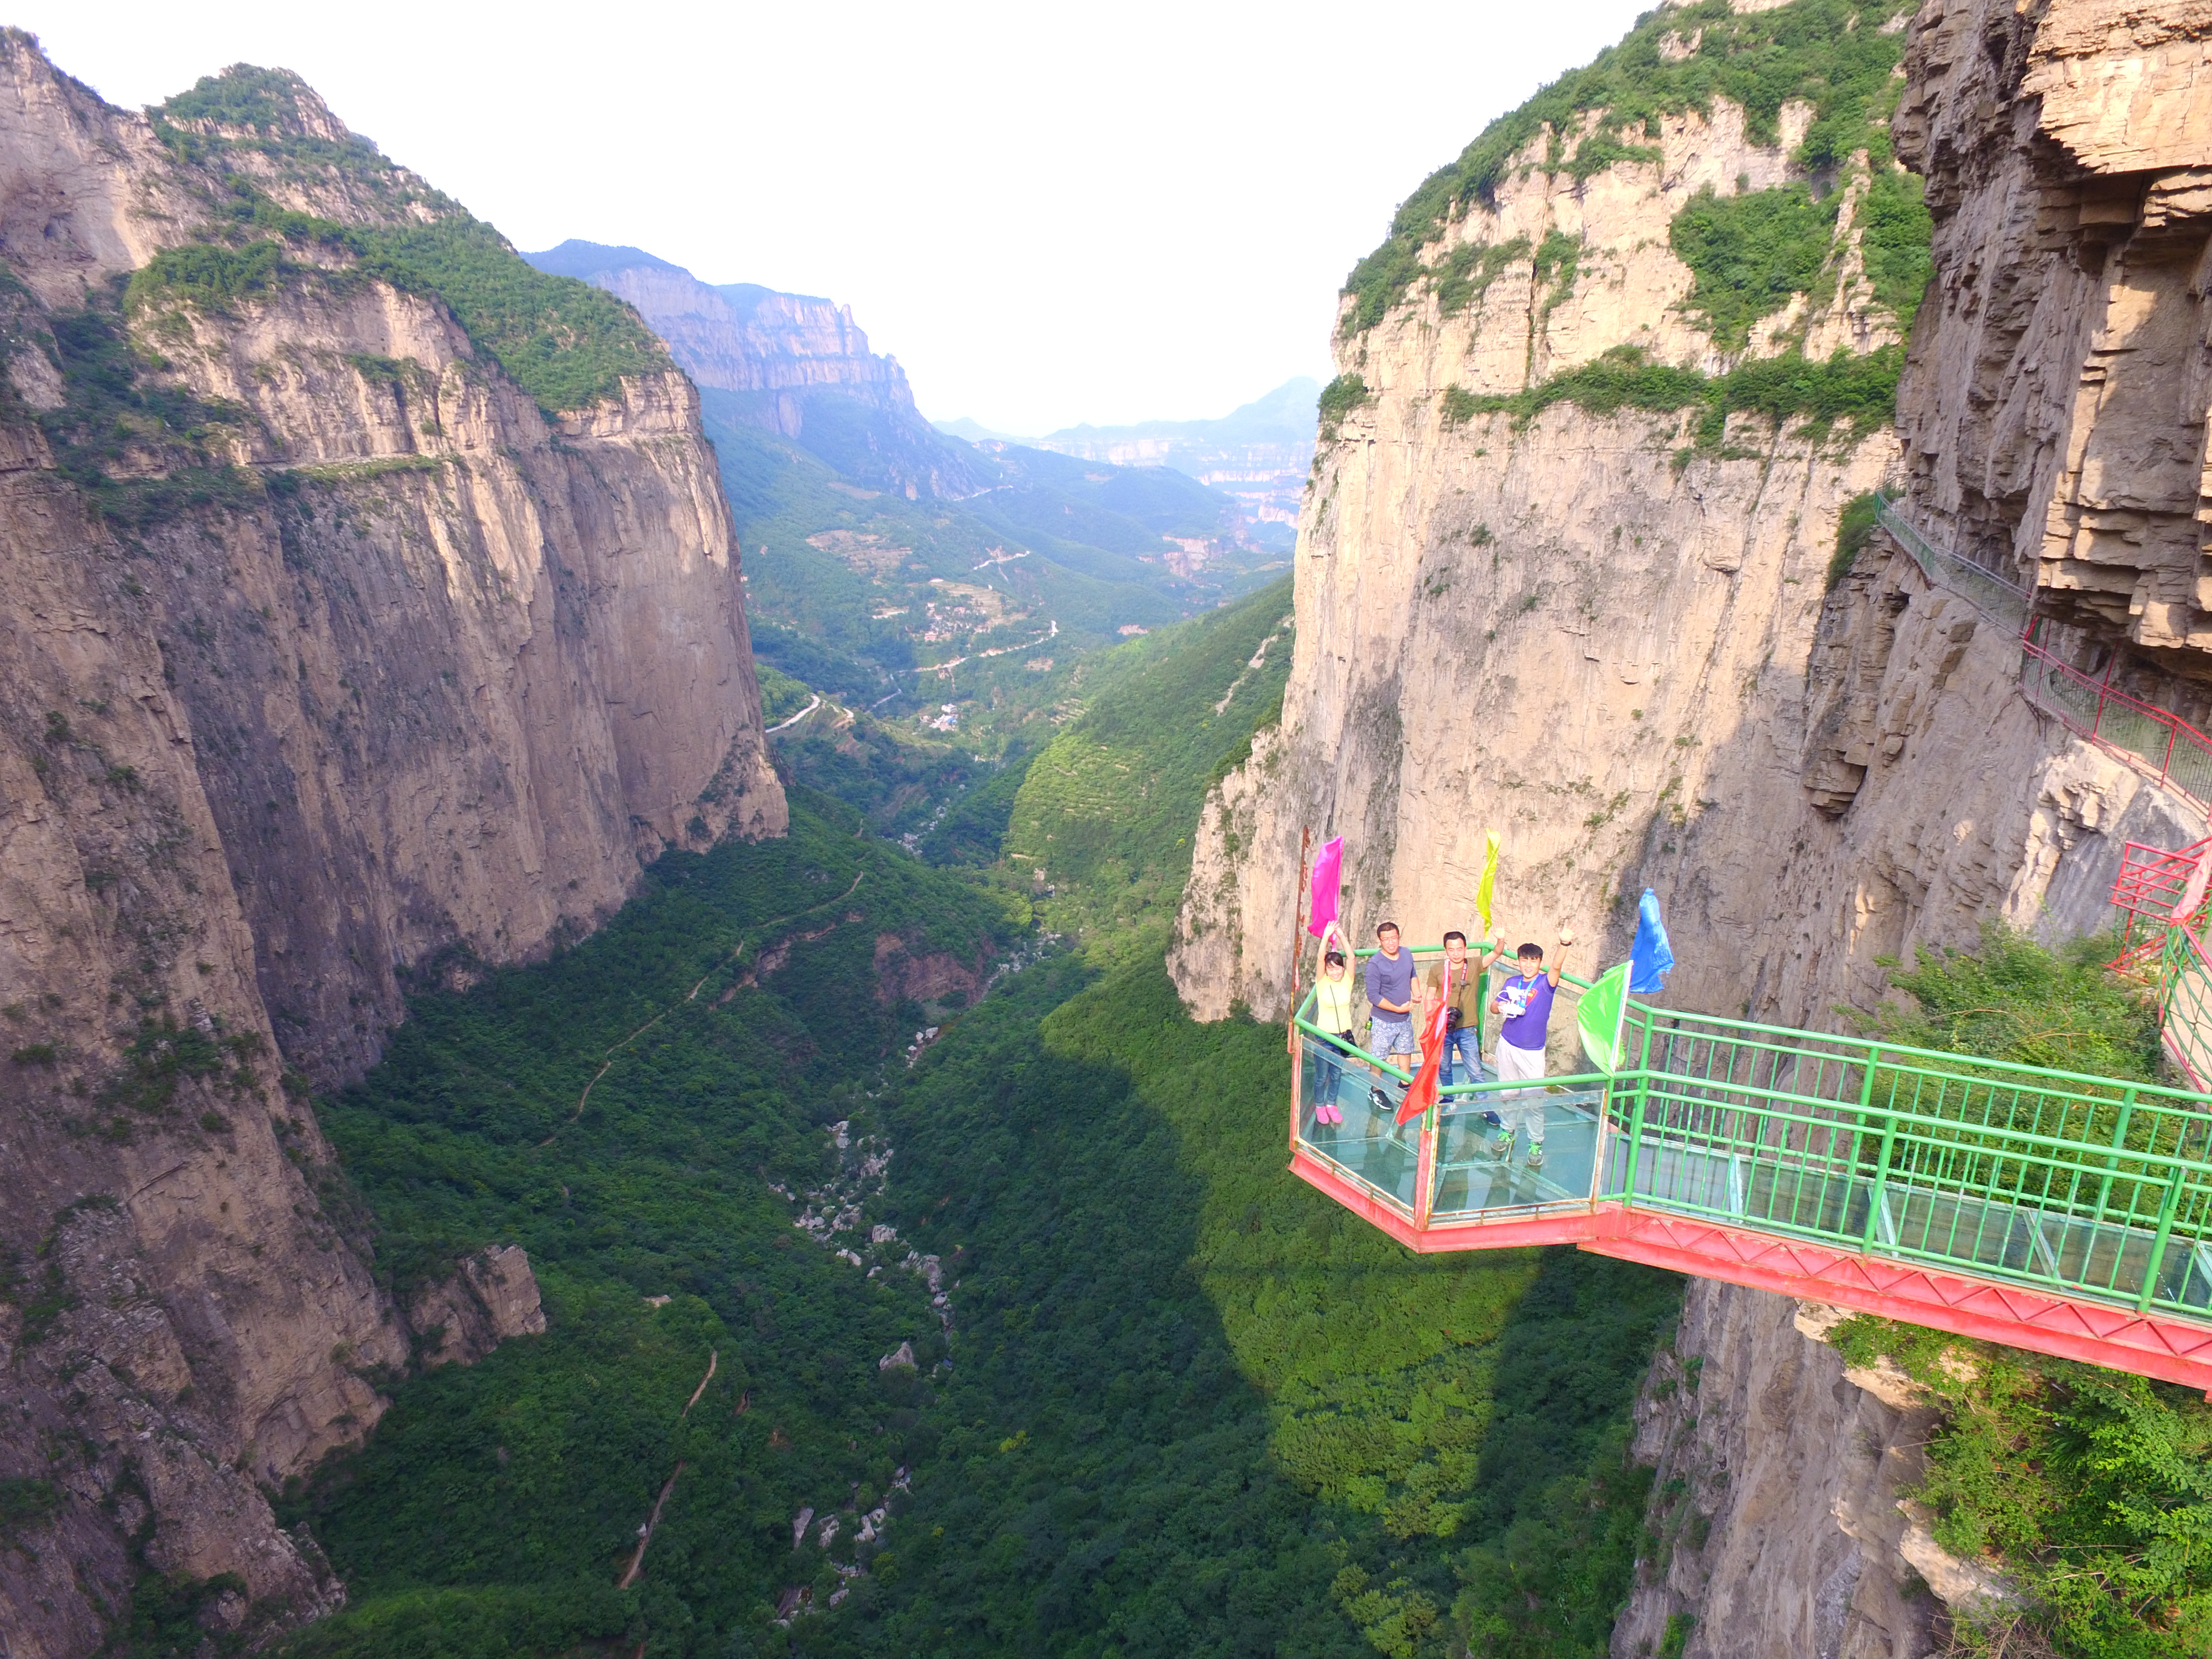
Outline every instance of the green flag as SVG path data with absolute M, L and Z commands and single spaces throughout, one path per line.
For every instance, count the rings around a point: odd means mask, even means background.
M 1626 963 L 1603 972 L 1581 998 L 1577 1015 L 1579 1036 L 1585 1054 L 1596 1069 L 1609 1073 L 1619 1070 L 1619 1057 L 1615 1052 L 1626 990 Z

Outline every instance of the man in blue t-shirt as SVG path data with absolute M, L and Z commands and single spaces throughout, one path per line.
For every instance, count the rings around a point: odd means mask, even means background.
M 1369 958 L 1364 969 L 1364 987 L 1371 1013 L 1368 1052 L 1382 1056 L 1408 1073 L 1414 1069 L 1413 1061 L 1417 1048 L 1411 1024 L 1414 964 L 1411 953 L 1401 949 L 1400 931 L 1395 923 L 1386 921 L 1377 927 L 1378 952 Z M 1370 1103 L 1378 1110 L 1392 1110 L 1393 1103 L 1379 1085 L 1370 1089 Z
M 1540 1079 L 1545 1075 L 1549 1016 L 1563 968 L 1564 950 L 1573 942 L 1573 933 L 1562 928 L 1556 938 L 1563 956 L 1547 969 L 1543 949 L 1533 942 L 1522 944 L 1516 952 L 1517 975 L 1509 979 L 1492 1006 L 1501 1018 L 1496 1070 L 1500 1081 Z M 1545 1135 L 1544 1094 L 1539 1090 L 1508 1091 L 1498 1096 L 1503 1134 L 1501 1155 L 1510 1160 L 1516 1130 L 1526 1128 L 1528 1145 L 1527 1161 L 1530 1169 L 1542 1167 Z

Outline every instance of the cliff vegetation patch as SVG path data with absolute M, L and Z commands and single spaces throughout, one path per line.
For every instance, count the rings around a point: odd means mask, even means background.
M 264 499 L 260 480 L 227 459 L 245 412 L 234 405 L 201 398 L 163 381 L 132 344 L 125 321 L 120 285 L 91 295 L 86 308 L 51 317 L 52 350 L 64 386 L 63 404 L 38 415 L 61 474 L 78 488 L 100 518 L 126 531 L 137 532 L 197 507 L 244 507 Z
M 1892 75 L 1902 58 L 1903 35 L 1882 27 L 1912 9 L 1899 0 L 1796 0 L 1778 8 L 1738 15 L 1725 0 L 1700 0 L 1700 3 L 1651 11 L 1626 38 L 1486 128 L 1452 163 L 1429 176 L 1398 209 L 1385 241 L 1353 267 L 1343 290 L 1352 301 L 1341 327 L 1347 336 L 1371 328 L 1431 270 L 1420 256 L 1474 204 L 1491 206 L 1515 159 L 1540 137 L 1547 142 L 1539 167 L 1579 180 L 1620 162 L 1652 161 L 1659 118 L 1692 111 L 1709 115 L 1716 98 L 1725 97 L 1746 111 L 1747 135 L 1754 143 L 1778 143 L 1782 108 L 1793 100 L 1810 106 L 1813 118 L 1792 161 L 1812 175 L 1832 172 L 1863 149 L 1877 173 L 1887 169 L 1891 156 L 1884 125 L 1901 84 Z
M 1320 441 L 1323 445 L 1334 440 L 1344 419 L 1373 399 L 1363 376 L 1356 373 L 1345 373 L 1335 377 L 1324 388 L 1317 402 Z
M 1838 203 L 1834 194 L 1815 201 L 1808 185 L 1797 184 L 1722 198 L 1708 186 L 1673 217 L 1669 229 L 1669 245 L 1695 276 L 1695 287 L 1685 304 L 1724 350 L 1740 350 L 1747 344 L 1753 324 L 1786 307 L 1794 295 L 1815 292 L 1829 264 Z
M 1719 376 L 1650 362 L 1638 348 L 1619 345 L 1589 363 L 1561 373 L 1516 394 L 1466 393 L 1447 403 L 1447 419 L 1504 413 L 1522 427 L 1556 404 L 1571 403 L 1595 415 L 1610 415 L 1629 409 L 1660 415 L 1698 410 L 1692 448 L 1708 452 L 1721 447 L 1729 416 L 1741 412 L 1765 416 L 1780 425 L 1796 422 L 1809 434 L 1825 438 L 1840 426 L 1854 434 L 1869 431 L 1891 419 L 1904 350 L 1894 345 L 1863 356 L 1840 351 L 1824 362 L 1794 356 L 1753 359 Z
M 308 275 L 289 250 L 312 252 L 311 265 L 345 264 L 401 289 L 440 298 L 471 338 L 550 415 L 586 407 L 617 392 L 623 376 L 661 372 L 672 367 L 664 346 L 626 302 L 583 281 L 536 270 L 493 228 L 383 156 L 368 140 L 344 131 L 302 80 L 288 71 L 236 64 L 149 112 L 156 132 L 180 160 L 204 171 L 222 234 L 159 255 L 132 279 L 133 303 L 181 301 L 216 309 Z M 325 204 L 321 214 L 283 206 L 268 193 L 270 171 Z
M 1958 1616 L 1956 1636 L 1970 1653 L 2032 1652 L 2039 1641 L 2069 1659 L 2182 1659 L 2212 1649 L 2212 1407 L 2189 1389 L 1862 1316 L 1836 1327 L 1828 1339 L 1856 1364 L 1891 1358 L 1928 1392 L 1943 1415 L 1928 1449 L 1929 1474 L 1917 1497 L 1933 1510 L 1936 1540 L 1955 1554 L 1997 1570 L 2014 1588 L 2014 1600 Z M 2075 939 L 2054 951 L 1992 925 L 1974 952 L 1927 954 L 1893 979 L 1914 1001 L 1878 1022 L 1881 1035 L 1917 1046 L 2126 1079 L 2161 1080 L 2156 1012 L 2139 990 L 2104 970 L 2110 939 Z

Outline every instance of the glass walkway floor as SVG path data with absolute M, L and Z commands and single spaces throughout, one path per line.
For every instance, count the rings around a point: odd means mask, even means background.
M 1437 1105 L 1402 1127 L 1394 1121 L 1407 1076 L 1294 1018 L 1291 1170 L 1412 1249 L 1430 1252 L 1569 1243 L 1599 1252 L 2212 1389 L 2212 1101 L 2199 1094 L 1653 1008 L 1629 1001 L 1614 1069 L 1504 1086 L 1491 1071 L 1443 1091 Z

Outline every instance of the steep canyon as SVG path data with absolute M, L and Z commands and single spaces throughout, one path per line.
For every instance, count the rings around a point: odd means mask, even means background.
M 6 1474 L 51 1494 L 54 1545 L 0 1562 L 11 1654 L 88 1652 L 143 1569 L 236 1578 L 233 1625 L 276 1608 L 296 1619 L 342 1595 L 311 1547 L 278 1530 L 262 1493 L 376 1420 L 380 1370 L 409 1364 L 410 1330 L 376 1284 L 306 1091 L 352 1079 L 376 1058 L 410 977 L 527 957 L 611 915 L 663 847 L 781 833 L 786 808 L 766 757 L 728 513 L 691 387 L 632 316 L 580 285 L 534 276 L 489 228 L 345 130 L 295 78 L 238 69 L 145 114 L 110 108 L 13 31 L 0 38 L 0 234 L 8 375 L 0 410 L 0 983 L 9 1060 L 0 1126 L 13 1178 L 0 1223 L 12 1284 L 0 1334 L 22 1390 L 0 1434 Z

